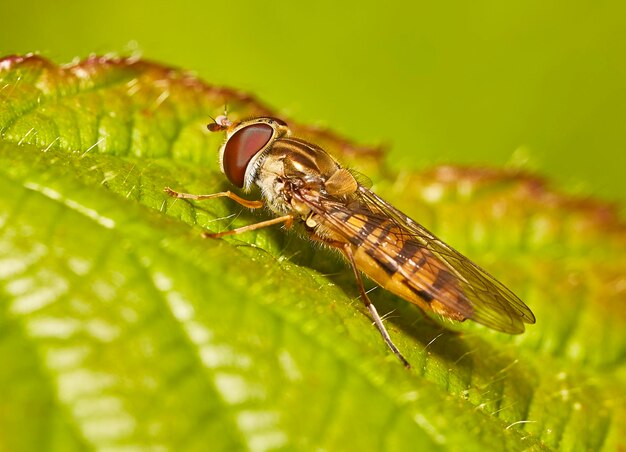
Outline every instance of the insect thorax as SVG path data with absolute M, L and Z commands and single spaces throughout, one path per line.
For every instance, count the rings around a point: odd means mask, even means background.
M 271 148 L 267 150 L 259 164 L 253 181 L 260 189 L 270 209 L 278 214 L 293 214 L 301 218 L 306 217 L 310 211 L 306 204 L 302 202 L 298 194 L 302 191 L 306 191 L 310 196 L 325 191 L 325 182 L 341 169 L 338 163 L 323 150 L 310 144 L 294 138 L 284 138 L 276 141 Z

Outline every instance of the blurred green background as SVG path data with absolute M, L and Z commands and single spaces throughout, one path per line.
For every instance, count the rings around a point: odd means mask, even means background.
M 328 126 L 368 144 L 390 144 L 390 163 L 404 167 L 422 167 L 444 162 L 500 165 L 521 164 L 557 179 L 567 190 L 626 201 L 624 174 L 626 167 L 626 22 L 626 3 L 600 1 L 553 4 L 537 0 L 514 2 L 467 1 L 463 2 L 293 2 L 123 1 L 93 2 L 6 0 L 0 3 L 0 54 L 38 52 L 62 64 L 95 53 L 140 54 L 144 57 L 191 70 L 209 82 L 228 85 L 250 91 L 288 117 Z

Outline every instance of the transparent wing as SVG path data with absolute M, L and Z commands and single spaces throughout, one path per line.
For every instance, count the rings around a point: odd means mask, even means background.
M 385 240 L 401 240 L 407 248 L 412 249 L 411 258 L 420 261 L 420 271 L 408 272 L 405 266 L 395 266 L 396 270 L 427 297 L 434 299 L 463 316 L 499 331 L 516 334 L 524 332 L 524 323 L 535 323 L 535 318 L 532 312 L 519 298 L 487 272 L 446 244 L 420 225 L 363 186 L 359 186 L 357 200 L 351 204 L 343 203 L 336 200 L 320 198 L 308 201 L 314 211 L 324 217 L 333 230 L 355 245 L 362 245 L 377 249 L 374 256 L 385 265 L 391 265 L 398 260 L 397 248 L 382 245 Z M 365 219 L 365 224 L 381 225 L 387 224 L 385 234 L 368 234 L 364 238 L 363 229 L 346 219 L 356 214 Z M 389 222 L 394 226 L 390 231 Z

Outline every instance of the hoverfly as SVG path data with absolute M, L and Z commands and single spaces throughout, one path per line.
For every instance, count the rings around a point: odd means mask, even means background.
M 231 183 L 247 192 L 255 185 L 259 187 L 265 202 L 246 200 L 229 191 L 206 195 L 179 193 L 169 188 L 164 189 L 169 195 L 177 198 L 198 200 L 227 197 L 248 208 L 261 208 L 266 204 L 275 215 L 273 219 L 218 233 L 203 233 L 204 237 L 214 238 L 241 233 L 281 223 L 290 228 L 294 221 L 301 222 L 309 237 L 341 252 L 351 266 L 362 299 L 387 345 L 406 367 L 411 367 L 390 338 L 376 309 L 366 294 L 361 277 L 361 271 L 382 287 L 427 311 L 431 311 L 457 321 L 470 319 L 493 329 L 510 334 L 518 334 L 524 332 L 524 323 L 534 324 L 535 317 L 529 308 L 515 295 L 495 278 L 358 182 L 353 175 L 320 147 L 293 136 L 285 121 L 270 117 L 260 117 L 233 123 L 225 116 L 219 116 L 207 127 L 212 131 L 226 131 L 226 138 L 219 152 L 221 170 Z

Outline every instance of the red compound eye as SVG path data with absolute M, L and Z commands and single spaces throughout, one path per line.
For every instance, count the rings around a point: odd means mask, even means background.
M 230 137 L 225 145 L 222 164 L 225 175 L 232 183 L 239 187 L 243 187 L 246 169 L 250 161 L 270 140 L 274 132 L 273 128 L 267 124 L 259 123 L 246 126 L 237 131 Z

